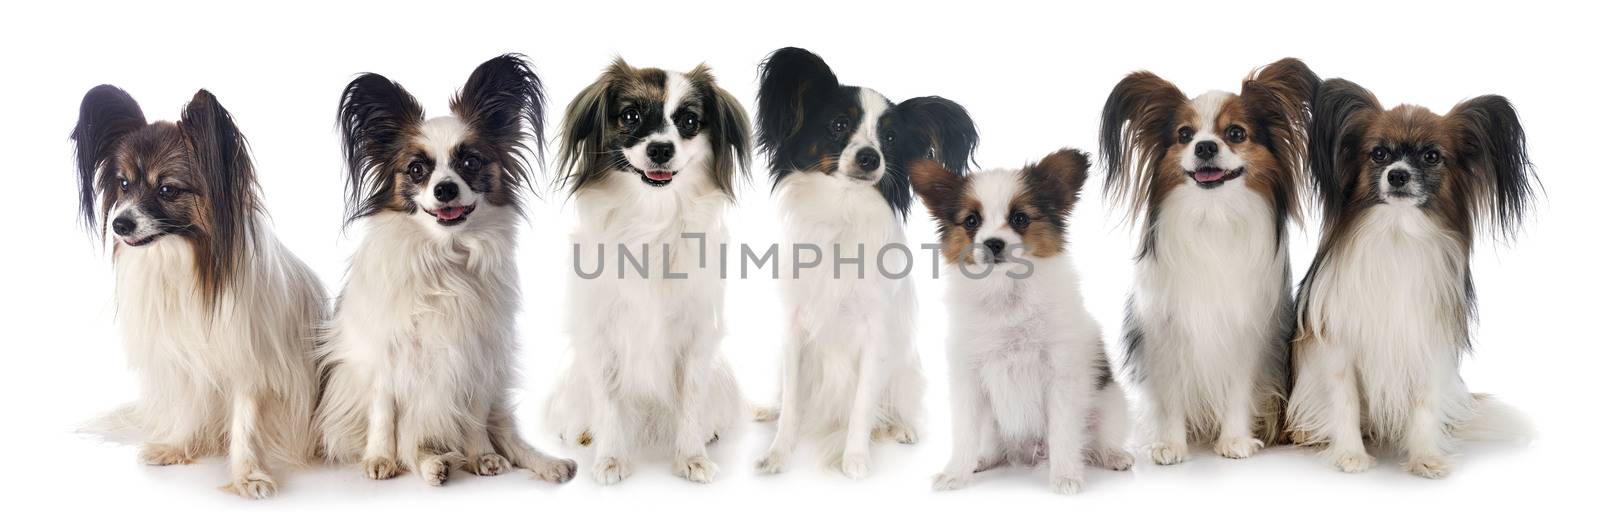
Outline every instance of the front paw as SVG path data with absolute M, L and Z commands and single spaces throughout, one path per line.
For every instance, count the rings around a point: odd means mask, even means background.
M 842 456 L 839 465 L 839 469 L 846 477 L 857 480 L 863 479 L 870 474 L 870 455 L 863 453 L 847 453 Z
M 511 463 L 503 457 L 494 453 L 488 453 L 473 457 L 469 457 L 466 465 L 469 472 L 479 476 L 494 476 L 502 474 L 510 470 L 512 467 Z
M 385 457 L 369 457 L 361 461 L 362 472 L 367 478 L 377 480 L 384 480 L 392 478 L 399 474 L 399 468 L 396 462 L 392 459 Z
M 1423 478 L 1436 479 L 1448 476 L 1450 469 L 1450 461 L 1446 457 L 1435 455 L 1421 455 L 1412 457 L 1402 465 L 1403 469 L 1412 474 Z
M 1050 477 L 1051 490 L 1056 493 L 1066 495 L 1071 495 L 1078 494 L 1081 490 L 1084 483 L 1081 475 L 1058 475 Z
M 603 457 L 595 462 L 594 468 L 592 470 L 592 476 L 597 483 L 604 485 L 612 485 L 620 482 L 627 478 L 631 475 L 631 467 L 627 462 L 617 458 L 611 457 Z
M 576 474 L 577 466 L 574 460 L 549 457 L 537 460 L 528 468 L 537 479 L 555 483 L 564 483 L 570 481 Z
M 902 444 L 909 445 L 916 444 L 919 440 L 919 436 L 915 429 L 905 426 L 894 424 L 889 424 L 874 430 L 872 438 L 876 441 L 892 441 Z
M 1103 448 L 1091 452 L 1091 462 L 1104 468 L 1116 471 L 1124 471 L 1130 469 L 1135 462 L 1132 454 L 1120 448 Z
M 1171 444 L 1159 442 L 1150 445 L 1148 449 L 1150 458 L 1156 463 L 1160 465 L 1171 465 L 1183 462 L 1188 458 L 1187 444 Z
M 264 499 L 272 497 L 276 492 L 276 483 L 267 473 L 258 470 L 254 470 L 235 478 L 223 487 L 224 490 L 242 497 L 253 499 Z
M 448 481 L 449 473 L 449 465 L 441 458 L 436 457 L 423 460 L 419 465 L 418 474 L 428 485 L 436 487 L 444 485 Z
M 138 456 L 141 462 L 148 465 L 160 466 L 193 464 L 194 460 L 185 450 L 174 446 L 159 444 L 146 444 L 141 449 Z
M 1330 454 L 1330 457 L 1336 467 L 1346 473 L 1358 473 L 1367 471 L 1375 464 L 1375 458 L 1363 451 L 1345 451 Z
M 714 480 L 718 470 L 718 466 L 704 455 L 695 455 L 684 458 L 680 458 L 674 462 L 673 471 L 675 475 L 695 483 L 707 484 Z
M 787 453 L 777 450 L 770 450 L 764 457 L 757 461 L 756 466 L 757 471 L 762 474 L 777 474 L 785 471 L 788 455 Z
M 965 487 L 970 483 L 971 473 L 947 472 L 949 471 L 934 475 L 932 486 L 933 490 L 938 491 L 946 491 L 957 490 Z
M 1213 446 L 1214 451 L 1220 456 L 1232 459 L 1240 459 L 1247 458 L 1255 454 L 1264 444 L 1260 441 L 1254 438 L 1248 437 L 1235 437 L 1233 438 L 1219 439 Z

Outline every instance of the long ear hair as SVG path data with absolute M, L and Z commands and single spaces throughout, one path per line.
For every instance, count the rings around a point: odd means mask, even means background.
M 556 184 L 571 194 L 606 178 L 608 169 L 613 163 L 605 148 L 604 132 L 611 116 L 609 109 L 613 86 L 634 73 L 634 69 L 619 57 L 600 76 L 597 80 L 578 94 L 567 107 L 560 136 L 557 166 L 559 177 Z
M 1324 226 L 1333 226 L 1345 210 L 1346 203 L 1351 200 L 1360 175 L 1361 163 L 1365 157 L 1361 146 L 1363 138 L 1373 119 L 1381 110 L 1381 105 L 1369 91 L 1354 83 L 1343 79 L 1331 79 L 1320 86 L 1313 101 L 1309 139 L 1311 180 L 1315 193 L 1322 203 Z
M 404 147 L 408 135 L 413 134 L 423 120 L 423 111 L 414 98 L 398 84 L 378 74 L 364 72 L 348 84 L 341 95 L 338 113 L 338 121 L 346 164 L 346 225 L 379 211 L 395 196 L 394 183 L 389 167 Z
M 247 142 L 229 114 L 212 94 L 203 89 L 197 92 L 186 106 L 178 124 L 191 146 L 198 173 L 202 181 L 209 229 L 205 229 L 199 248 L 204 254 L 196 256 L 201 286 L 207 298 L 214 300 L 232 279 L 241 259 L 249 257 L 247 253 L 254 238 L 256 226 L 255 219 L 260 207 L 257 197 L 256 181 Z
M 1453 108 L 1446 117 L 1452 123 L 1468 178 L 1470 198 L 1467 203 L 1472 206 L 1476 224 L 1489 225 L 1497 237 L 1508 240 L 1516 235 L 1527 212 L 1532 206 L 1538 178 L 1528 160 L 1525 135 L 1513 106 L 1506 98 L 1496 95 L 1485 95 L 1464 101 Z
M 1127 207 L 1126 219 L 1137 218 L 1142 214 L 1154 186 L 1162 156 L 1175 139 L 1176 112 L 1188 100 L 1176 86 L 1147 71 L 1131 73 L 1118 83 L 1108 97 L 1102 111 L 1100 145 L 1107 169 L 1104 189 L 1114 201 Z
M 475 134 L 501 152 L 497 157 L 504 172 L 504 181 L 507 187 L 514 189 L 531 189 L 526 157 L 528 133 L 523 126 L 531 128 L 538 161 L 542 169 L 544 156 L 544 111 L 545 99 L 541 81 L 532 69 L 530 63 L 521 54 L 505 54 L 486 61 L 475 69 L 462 89 L 451 101 L 451 111 L 472 128 Z M 509 194 L 513 207 L 520 210 L 517 194 Z
M 907 116 L 908 125 L 916 128 L 912 135 L 916 138 L 917 146 L 929 148 L 932 157 L 938 160 L 950 171 L 963 175 L 968 169 L 970 164 L 975 164 L 973 154 L 979 141 L 979 135 L 974 122 L 966 110 L 960 105 L 950 100 L 936 96 L 911 98 L 895 107 Z M 931 155 L 907 155 L 913 158 L 923 158 Z
M 750 124 L 745 110 L 734 96 L 718 86 L 709 68 L 701 64 L 686 74 L 690 81 L 705 87 L 700 93 L 708 99 L 706 107 L 706 118 L 710 121 L 713 146 L 712 176 L 714 184 L 730 198 L 735 198 L 734 181 L 735 175 L 749 178 L 750 148 Z
M 1089 160 L 1087 153 L 1074 149 L 1064 148 L 1045 157 L 1035 164 L 1025 168 L 1023 177 L 1028 188 L 1040 197 L 1036 198 L 1049 210 L 1056 213 L 1050 220 L 1057 228 L 1064 228 L 1066 216 L 1073 211 L 1078 201 L 1081 190 L 1087 179 Z
M 91 231 L 98 230 L 103 223 L 96 213 L 96 188 L 101 180 L 97 180 L 98 173 L 109 161 L 115 148 L 119 145 L 123 137 L 147 124 L 140 108 L 133 98 L 123 90 L 110 85 L 99 85 L 86 92 L 80 107 L 80 116 L 71 137 L 76 144 L 77 179 L 79 187 L 79 211 L 84 227 Z M 101 216 L 109 208 L 109 204 L 104 204 L 100 206 Z
M 797 165 L 786 159 L 783 149 L 786 142 L 798 135 L 807 114 L 805 107 L 816 99 L 839 87 L 838 80 L 827 64 L 818 56 L 802 48 L 786 47 L 773 52 L 760 65 L 757 104 L 757 137 L 760 150 L 768 157 L 773 177 L 779 177 Z
M 1297 185 L 1305 180 L 1308 124 L 1311 117 L 1311 104 L 1321 79 L 1299 59 L 1285 58 L 1254 71 L 1243 83 L 1240 98 L 1249 118 L 1258 123 L 1251 131 L 1269 148 L 1277 161 L 1277 166 L 1288 174 L 1281 185 L 1286 193 L 1281 198 L 1281 205 L 1296 222 L 1300 220 Z

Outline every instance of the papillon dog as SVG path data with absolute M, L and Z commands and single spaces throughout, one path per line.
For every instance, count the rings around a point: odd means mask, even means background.
M 88 228 L 103 237 L 108 226 L 114 246 L 116 314 L 129 359 L 141 385 L 139 399 L 98 421 L 94 429 L 142 441 L 140 459 L 150 465 L 188 464 L 200 457 L 226 454 L 231 480 L 222 488 L 248 498 L 266 498 L 277 492 L 268 461 L 302 465 L 314 459 L 317 445 L 311 422 L 317 398 L 317 376 L 313 359 L 316 325 L 326 317 L 326 295 L 318 278 L 271 233 L 262 204 L 247 143 L 228 111 L 207 90 L 196 92 L 177 122 L 148 122 L 134 99 L 122 90 L 106 84 L 91 89 L 83 99 L 75 132 L 81 215 Z
M 1103 109 L 1101 144 L 1108 171 L 1104 188 L 1141 226 L 1134 287 L 1127 305 L 1123 336 L 1127 367 L 1145 399 L 1153 428 L 1148 455 L 1158 464 L 1176 464 L 1188 458 L 1188 441 L 1212 442 L 1215 453 L 1228 458 L 1248 458 L 1265 444 L 1278 442 L 1287 383 L 1287 345 L 1291 323 L 1290 266 L 1287 242 L 1287 223 L 1299 219 L 1297 196 L 1304 175 L 1305 129 L 1318 77 L 1299 60 L 1283 59 L 1251 73 L 1238 93 L 1212 91 L 1190 98 L 1170 83 L 1149 72 L 1133 72 L 1115 87 Z
M 549 421 L 565 441 L 595 446 L 594 480 L 611 485 L 629 477 L 638 451 L 664 447 L 671 452 L 673 474 L 693 482 L 710 483 L 719 469 L 707 454 L 707 446 L 734 423 L 744 407 L 732 370 L 722 356 L 724 283 L 716 266 L 707 264 L 708 248 L 720 247 L 728 237 L 723 217 L 735 198 L 736 177 L 749 174 L 749 121 L 740 102 L 720 87 L 704 64 L 682 73 L 652 68 L 635 68 L 618 59 L 567 106 L 560 146 L 561 181 L 576 203 L 578 223 L 572 236 L 575 266 L 587 257 L 605 259 L 608 248 L 617 252 L 618 273 L 573 280 L 569 287 L 569 324 L 573 360 L 548 404 Z M 625 251 L 642 262 L 631 270 L 621 263 Z
M 1402 467 L 1410 473 L 1431 479 L 1445 476 L 1450 468 L 1449 455 L 1457 439 L 1517 439 L 1531 430 L 1519 413 L 1491 397 L 1469 393 L 1458 372 L 1460 361 L 1470 349 L 1470 327 L 1476 306 L 1470 264 L 1475 234 L 1486 230 L 1507 237 L 1515 234 L 1534 197 L 1536 179 L 1527 159 L 1524 133 L 1512 104 L 1502 96 L 1487 95 L 1460 102 L 1443 117 L 1413 104 L 1384 109 L 1373 94 L 1348 80 L 1328 80 L 1315 97 L 1311 135 L 1311 167 L 1317 196 L 1322 201 L 1323 229 L 1319 250 L 1300 288 L 1296 335 L 1292 342 L 1295 382 L 1289 403 L 1289 429 L 1301 443 L 1326 445 L 1325 455 L 1341 470 L 1358 473 L 1374 465 L 1362 438 L 1401 450 L 1409 457 Z
M 543 481 L 566 482 L 575 473 L 575 462 L 543 454 L 519 437 L 509 392 L 515 381 L 515 318 L 520 302 L 515 251 L 518 220 L 523 217 L 518 194 L 529 186 L 528 145 L 542 147 L 544 99 L 540 81 L 524 57 L 507 54 L 480 64 L 450 103 L 450 115 L 427 118 L 418 102 L 399 84 L 375 73 L 360 74 L 343 91 L 337 113 L 347 167 L 347 225 L 360 220 L 367 232 L 354 254 L 320 356 L 326 385 L 317 419 L 330 460 L 360 463 L 363 474 L 372 479 L 389 479 L 403 470 L 413 471 L 431 486 L 445 483 L 453 466 L 486 477 L 524 468 Z
M 933 156 L 954 172 L 964 172 L 979 138 L 972 120 L 960 105 L 939 97 L 921 97 L 895 103 L 873 89 L 842 85 L 821 57 L 800 48 L 783 48 L 772 53 L 761 66 L 758 117 L 759 143 L 768 160 L 784 226 L 784 237 L 799 261 L 802 246 L 812 249 L 821 261 L 835 263 L 805 268 L 796 260 L 782 283 L 786 322 L 779 408 L 758 410 L 757 419 L 778 421 L 770 450 L 756 465 L 762 473 L 782 472 L 803 435 L 823 438 L 828 457 L 849 478 L 864 478 L 870 470 L 869 444 L 875 438 L 915 444 L 924 383 L 912 336 L 916 306 L 911 280 L 899 274 L 911 265 L 906 243 L 903 225 L 912 193 L 906 167 L 911 160 Z M 843 273 L 843 263 L 854 261 L 854 271 Z
M 912 163 L 910 175 L 913 188 L 939 226 L 941 253 L 945 261 L 950 328 L 947 346 L 950 374 L 953 451 L 949 463 L 932 484 L 937 491 L 963 488 L 975 473 L 1006 462 L 1034 465 L 1040 457 L 1048 457 L 1050 486 L 1058 493 L 1075 494 L 1082 488 L 1084 460 L 1118 471 L 1130 468 L 1134 459 L 1124 448 L 1128 425 L 1127 398 L 1111 373 L 1098 324 L 1085 307 L 1067 241 L 1068 217 L 1077 203 L 1089 166 L 1086 154 L 1066 148 L 1020 170 L 987 171 L 963 177 L 928 159 Z

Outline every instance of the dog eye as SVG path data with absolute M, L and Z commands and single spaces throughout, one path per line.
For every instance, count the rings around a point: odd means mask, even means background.
M 427 177 L 427 169 L 425 163 L 418 161 L 420 162 L 414 162 L 409 165 L 407 171 L 409 177 L 413 182 L 420 183 L 424 181 Z
M 474 171 L 478 170 L 482 163 L 478 158 L 471 156 L 463 158 L 462 165 L 463 169 L 467 171 Z
M 624 109 L 619 118 L 624 127 L 633 128 L 639 125 L 642 121 L 642 116 L 638 109 L 634 107 L 629 107 Z
M 1429 165 L 1437 165 L 1442 159 L 1440 152 L 1436 150 L 1428 150 L 1423 155 L 1423 161 Z
M 1031 220 L 1027 214 L 1023 212 L 1014 212 L 1010 218 L 1010 222 L 1013 226 L 1015 228 L 1019 230 L 1024 229 L 1030 224 Z
M 1371 158 L 1374 163 L 1385 163 L 1389 158 L 1390 154 L 1388 149 L 1381 146 L 1376 146 L 1371 152 Z
M 978 227 L 981 221 L 980 217 L 975 213 L 968 214 L 963 220 L 962 223 L 965 228 L 970 230 L 975 229 Z
M 886 142 L 891 143 L 895 142 L 897 134 L 893 129 L 886 129 L 883 135 Z
M 1193 129 L 1187 127 L 1183 127 L 1178 130 L 1177 134 L 1179 143 L 1187 144 L 1192 141 L 1195 133 Z
M 691 113 L 687 113 L 682 116 L 678 122 L 678 124 L 681 130 L 690 134 L 697 133 L 700 128 L 700 120 L 697 114 Z
M 1237 125 L 1230 125 L 1226 130 L 1225 134 L 1230 143 L 1241 143 L 1245 141 L 1246 137 L 1246 133 L 1244 129 Z
M 129 190 L 130 182 L 126 179 L 121 179 L 119 186 L 121 191 L 126 192 Z
M 831 124 L 830 128 L 833 134 L 837 135 L 842 134 L 849 129 L 849 122 L 847 118 L 841 116 L 834 119 Z
M 158 197 L 164 201 L 172 201 L 178 197 L 180 190 L 174 187 L 167 185 L 163 185 L 158 190 Z

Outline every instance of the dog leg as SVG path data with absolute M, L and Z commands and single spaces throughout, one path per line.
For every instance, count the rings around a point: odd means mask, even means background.
M 767 454 L 755 464 L 758 471 L 765 474 L 775 474 L 783 471 L 798 443 L 799 431 L 799 416 L 796 412 L 798 407 L 800 385 L 800 363 L 806 334 L 797 327 L 790 327 L 790 337 L 785 344 L 780 395 L 779 411 L 788 411 L 788 414 L 779 414 L 774 410 L 777 421 L 776 432 Z
M 620 392 L 608 376 L 617 375 L 616 361 L 605 360 L 600 362 L 600 368 L 588 373 L 591 377 L 590 389 L 597 395 L 591 399 L 597 410 L 595 428 L 597 436 L 592 442 L 596 448 L 596 458 L 591 473 L 597 483 L 608 485 L 619 483 L 631 475 L 632 468 L 624 453 L 631 445 L 632 431 L 626 426 Z
M 851 479 L 865 478 L 870 471 L 870 450 L 871 432 L 877 421 L 880 396 L 886 383 L 886 357 L 882 352 L 881 344 L 873 334 L 876 330 L 869 326 L 858 370 L 858 381 L 851 407 L 847 425 L 844 450 L 839 465 L 841 472 Z
M 1300 430 L 1308 430 L 1310 439 L 1328 443 L 1323 455 L 1342 471 L 1351 473 L 1367 471 L 1376 460 L 1366 452 L 1361 432 L 1361 405 L 1357 379 L 1348 354 L 1332 340 L 1308 339 L 1296 342 L 1298 375 L 1291 398 L 1291 410 L 1294 414 L 1293 423 Z
M 950 379 L 952 434 L 952 455 L 943 471 L 934 477 L 933 490 L 954 490 L 967 486 L 982 463 L 979 459 L 985 455 L 1003 459 L 1003 454 L 996 453 L 986 454 L 986 450 L 992 450 L 988 437 L 992 434 L 993 413 L 979 389 L 978 374 L 969 370 L 957 370 L 953 364 Z
M 1184 399 L 1180 393 L 1160 386 L 1150 386 L 1155 392 L 1151 394 L 1152 405 L 1155 409 L 1156 439 L 1148 448 L 1150 458 L 1156 463 L 1162 465 L 1171 465 L 1183 462 L 1188 458 L 1186 412 L 1182 403 Z
M 1430 385 L 1425 389 L 1419 390 L 1412 404 L 1411 416 L 1405 432 L 1405 442 L 1408 459 L 1403 465 L 1404 469 L 1414 475 L 1431 479 L 1444 478 L 1450 471 L 1450 462 L 1447 446 L 1448 441 L 1445 422 L 1440 411 L 1441 399 L 1435 386 Z
M 498 453 L 505 454 L 512 466 L 527 469 L 538 479 L 556 483 L 564 483 L 571 480 L 576 473 L 576 463 L 572 460 L 550 456 L 527 444 L 518 433 L 514 417 L 509 412 L 502 396 L 491 406 L 488 417 L 488 432 L 489 440 Z
M 270 498 L 276 491 L 276 484 L 260 461 L 257 451 L 260 447 L 257 437 L 260 433 L 259 414 L 259 405 L 251 391 L 237 391 L 233 395 L 229 435 L 229 465 L 231 480 L 223 489 L 240 496 L 256 499 Z
M 493 476 L 501 474 L 512 469 L 512 463 L 496 452 L 489 436 L 489 423 L 490 407 L 488 397 L 480 394 L 474 397 L 470 405 L 473 421 L 466 426 L 465 465 L 468 471 L 479 476 Z
M 690 350 L 684 356 L 680 396 L 674 445 L 675 455 L 673 470 L 675 475 L 695 483 L 711 483 L 719 468 L 708 456 L 706 443 L 710 436 L 708 430 L 703 424 L 708 415 L 707 406 L 709 401 L 708 382 L 712 375 L 715 355 L 701 350 Z
M 1050 384 L 1047 397 L 1047 440 L 1049 455 L 1049 477 L 1052 490 L 1062 494 L 1077 494 L 1083 485 L 1084 461 L 1082 455 L 1086 446 L 1085 431 L 1093 384 L 1087 372 L 1058 372 Z M 1064 354 L 1053 358 L 1055 368 L 1071 368 Z
M 1220 423 L 1219 436 L 1213 446 L 1213 451 L 1221 456 L 1232 459 L 1248 458 L 1256 453 L 1264 444 L 1253 436 L 1255 388 L 1255 376 L 1253 371 L 1242 371 L 1229 377 L 1222 406 L 1218 412 L 1218 418 Z M 1255 368 L 1256 364 L 1241 365 L 1246 368 Z
M 372 398 L 369 406 L 366 445 L 361 463 L 363 474 L 368 478 L 381 480 L 392 478 L 400 473 L 396 457 L 397 442 L 395 428 L 396 423 L 394 399 L 387 380 L 380 378 L 373 385 Z
M 1108 382 L 1108 386 L 1096 392 L 1095 414 L 1097 421 L 1094 430 L 1094 439 L 1089 450 L 1090 460 L 1096 465 L 1116 471 L 1122 471 L 1131 468 L 1134 462 L 1134 457 L 1124 449 L 1128 430 L 1128 405 L 1123 389 L 1115 382 Z

